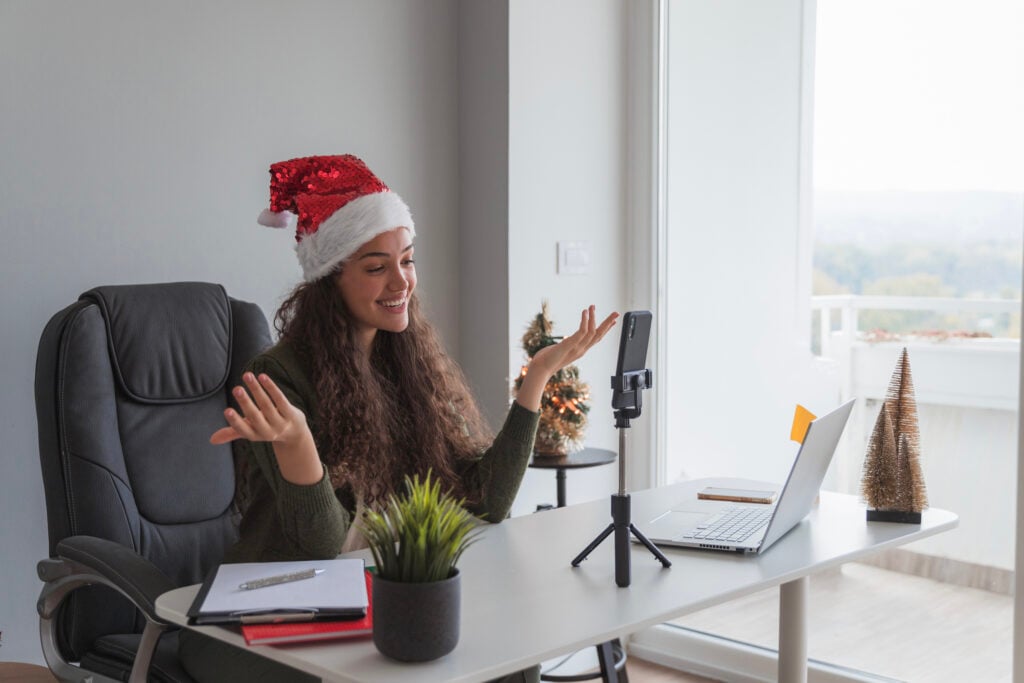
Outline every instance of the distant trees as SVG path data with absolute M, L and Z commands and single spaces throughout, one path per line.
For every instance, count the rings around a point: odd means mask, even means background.
M 1021 250 L 1019 244 L 986 242 L 951 246 L 930 244 L 888 244 L 874 248 L 853 244 L 820 244 L 816 246 L 812 292 L 816 295 L 851 294 L 893 296 L 991 298 L 1020 298 Z M 1020 333 L 1019 315 L 985 316 L 977 314 L 951 314 L 922 311 L 862 311 L 859 316 L 859 328 L 863 331 L 879 329 L 898 334 L 927 330 L 981 330 L 996 336 L 1018 337 Z
M 1019 297 L 1021 284 L 1021 248 L 1019 243 L 980 242 L 953 246 L 923 243 L 913 244 L 901 243 L 870 247 L 852 243 L 817 244 L 814 256 L 814 266 L 831 278 L 840 286 L 855 294 L 867 294 L 867 288 L 880 279 L 924 275 L 936 276 L 949 293 L 945 296 L 1001 297 L 1010 292 L 1010 298 Z

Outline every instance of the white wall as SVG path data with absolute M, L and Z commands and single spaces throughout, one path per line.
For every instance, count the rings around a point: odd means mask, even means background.
M 802 133 L 808 129 L 806 104 L 811 84 L 803 71 L 803 2 L 796 0 L 762 2 L 682 0 L 668 5 L 668 221 L 667 294 L 668 318 L 667 479 L 713 476 L 744 476 L 782 482 L 797 448 L 788 438 L 795 402 L 820 415 L 838 405 L 838 380 L 813 361 L 808 346 L 807 308 L 809 285 L 801 258 Z
M 33 386 L 36 343 L 48 317 L 97 284 L 191 280 L 221 281 L 232 295 L 259 303 L 269 316 L 300 273 L 292 248 L 293 235 L 256 226 L 255 219 L 268 200 L 268 164 L 293 156 L 350 152 L 359 155 L 412 206 L 419 233 L 417 255 L 422 291 L 433 319 L 452 346 L 457 340 L 458 261 L 457 2 L 446 0 L 391 2 L 273 1 L 167 2 L 129 0 L 81 3 L 32 0 L 6 0 L 0 4 L 0 212 L 4 248 L 0 253 L 0 377 L 0 434 L 5 445 L 0 460 L 0 632 L 0 660 L 41 661 L 34 604 L 40 587 L 34 566 L 47 552 L 45 514 L 36 445 Z
M 509 300 L 508 309 L 509 377 L 515 377 L 526 357 L 521 348 L 521 335 L 547 298 L 556 334 L 569 334 L 578 326 L 581 309 L 593 302 L 600 318 L 614 310 L 623 311 L 626 259 L 623 249 L 626 214 L 625 75 L 627 4 L 612 0 L 576 0 L 570 1 L 518 0 L 509 6 Z M 578 363 L 581 378 L 590 384 L 591 396 L 586 445 L 617 450 L 617 436 L 611 411 L 610 375 L 614 372 L 619 327 Z M 607 496 L 617 489 L 617 468 L 613 465 L 568 472 L 567 497 L 569 504 Z M 529 470 L 512 514 L 530 513 L 539 502 L 555 503 L 555 479 L 552 470 Z M 590 249 L 590 270 L 584 275 L 556 274 L 556 243 L 560 241 L 587 241 Z M 581 530 L 579 549 L 566 548 L 566 563 L 600 530 Z

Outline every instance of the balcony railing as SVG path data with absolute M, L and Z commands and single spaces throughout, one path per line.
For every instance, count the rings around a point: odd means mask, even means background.
M 884 310 L 1017 315 L 1021 312 L 1021 300 L 841 295 L 812 297 L 811 310 L 819 312 L 820 356 L 837 361 L 842 397 L 883 398 L 894 363 L 888 363 L 888 374 L 879 366 L 905 346 L 911 350 L 913 374 L 919 402 L 942 405 L 1017 410 L 1020 340 L 1008 338 L 971 338 L 904 335 L 892 340 L 872 339 L 858 329 L 859 312 Z M 839 324 L 836 330 L 834 324 L 836 313 Z

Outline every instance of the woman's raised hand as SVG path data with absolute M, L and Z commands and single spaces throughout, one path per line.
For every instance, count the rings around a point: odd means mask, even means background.
M 239 439 L 254 441 L 270 442 L 276 457 L 281 476 L 288 481 L 300 485 L 315 484 L 323 478 L 324 472 L 304 413 L 291 404 L 269 376 L 261 373 L 258 378 L 251 371 L 243 374 L 244 386 L 234 387 L 233 394 L 242 412 L 229 408 L 223 412 L 229 426 L 218 430 L 211 436 L 210 443 L 223 444 Z
M 241 410 L 241 414 L 232 408 L 225 409 L 224 416 L 229 425 L 216 431 L 209 440 L 214 444 L 221 444 L 240 439 L 288 444 L 304 439 L 309 432 L 304 413 L 291 404 L 269 376 L 262 374 L 257 378 L 251 371 L 243 374 L 244 386 L 234 387 L 233 394 Z
M 620 315 L 614 312 L 597 325 L 595 307 L 592 305 L 582 311 L 579 328 L 571 335 L 564 338 L 558 343 L 539 350 L 531 359 L 517 395 L 517 401 L 524 407 L 533 411 L 539 410 L 543 390 L 552 375 L 580 358 L 606 335 Z

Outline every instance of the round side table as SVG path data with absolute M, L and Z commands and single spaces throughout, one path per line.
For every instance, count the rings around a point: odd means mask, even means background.
M 597 448 L 585 448 L 577 452 L 560 456 L 551 456 L 534 454 L 529 464 L 529 468 L 556 470 L 557 500 L 557 507 L 566 507 L 566 471 L 570 469 L 579 469 L 609 464 L 615 461 L 618 453 L 610 450 Z

